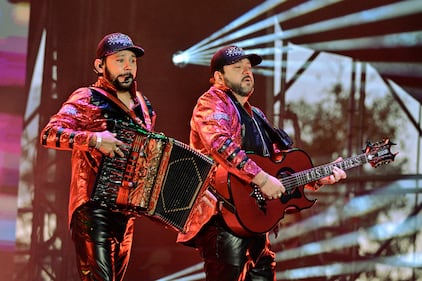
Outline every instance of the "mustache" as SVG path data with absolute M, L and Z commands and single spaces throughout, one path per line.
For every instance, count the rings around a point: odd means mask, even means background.
M 250 78 L 248 79 L 252 80 L 252 77 L 249 75 L 245 75 L 242 79 L 243 80 Z
M 117 78 L 121 77 L 125 79 L 126 80 L 130 79 L 134 79 L 134 77 L 132 73 L 126 73 L 124 74 L 117 75 L 119 76 Z

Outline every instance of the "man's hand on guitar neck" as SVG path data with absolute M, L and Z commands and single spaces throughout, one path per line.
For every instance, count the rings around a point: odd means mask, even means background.
M 345 171 L 335 166 L 333 168 L 333 173 L 329 176 L 322 178 L 317 181 L 316 182 L 313 189 L 316 190 L 317 190 L 323 186 L 323 185 L 332 184 L 333 184 L 341 180 L 342 179 L 346 179 L 347 175 Z M 334 163 L 342 161 L 343 159 L 344 158 L 340 157 L 338 159 L 331 163 Z
M 261 171 L 256 175 L 252 181 L 255 184 L 259 187 L 262 193 L 266 198 L 271 199 L 279 199 L 286 190 L 281 181 L 277 178 L 263 171 Z M 341 169 L 336 166 L 333 166 L 333 170 L 331 175 L 320 179 L 314 184 L 313 189 L 317 190 L 323 186 L 329 184 L 333 184 L 347 177 L 347 175 L 345 171 Z M 340 157 L 332 163 L 341 162 L 343 159 Z M 312 188 L 312 187 L 307 184 L 308 188 Z
M 252 182 L 259 186 L 261 191 L 266 198 L 270 199 L 277 199 L 281 197 L 282 195 L 286 190 L 279 179 L 263 171 L 260 171 L 255 177 Z

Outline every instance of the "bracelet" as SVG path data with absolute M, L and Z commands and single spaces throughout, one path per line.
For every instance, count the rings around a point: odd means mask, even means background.
M 97 132 L 96 135 L 96 142 L 95 149 L 99 149 L 101 147 L 102 139 L 101 134 L 100 136 Z
M 265 177 L 263 181 L 259 186 L 262 187 L 266 184 L 269 178 L 268 174 L 266 173 L 265 172 Z

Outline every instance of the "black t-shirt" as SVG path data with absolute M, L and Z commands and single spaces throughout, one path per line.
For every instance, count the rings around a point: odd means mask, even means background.
M 262 123 L 262 118 L 254 118 L 255 113 L 253 111 L 251 116 L 235 98 L 231 97 L 235 104 L 239 112 L 242 126 L 242 149 L 248 153 L 252 153 L 263 156 L 269 156 L 270 151 L 271 141 L 269 136 L 265 129 L 265 127 Z

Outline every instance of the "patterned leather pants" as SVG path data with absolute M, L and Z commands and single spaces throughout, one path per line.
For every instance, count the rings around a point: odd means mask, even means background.
M 221 218 L 217 217 L 210 221 L 201 231 L 195 239 L 195 245 L 198 248 L 205 263 L 206 281 L 236 281 L 240 280 L 249 281 L 275 281 L 275 254 L 270 250 L 268 236 L 266 235 L 261 235 L 245 238 L 237 237 L 227 230 Z
M 73 213 L 71 225 L 72 238 L 75 246 L 77 263 L 80 276 L 83 281 L 122 281 L 129 261 L 132 243 L 134 223 L 134 217 L 87 205 L 82 205 Z

